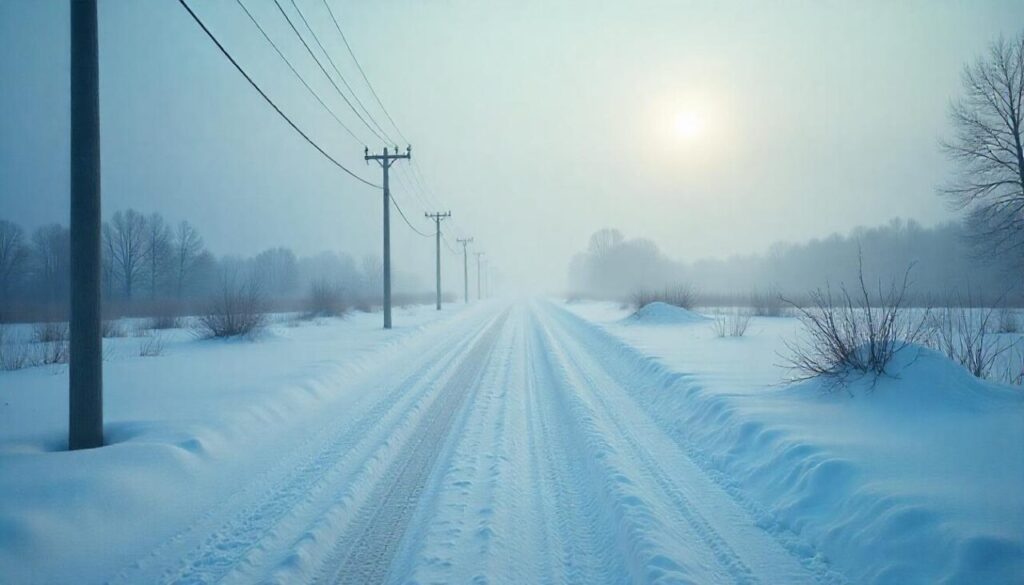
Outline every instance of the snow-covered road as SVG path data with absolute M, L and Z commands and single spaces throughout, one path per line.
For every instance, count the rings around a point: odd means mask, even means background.
M 902 358 L 899 375 L 880 380 L 872 392 L 825 393 L 813 382 L 780 385 L 772 358 L 797 324 L 793 319 L 764 319 L 743 339 L 716 338 L 706 317 L 668 306 L 644 316 L 610 304 L 494 300 L 435 312 L 431 306 L 402 309 L 399 328 L 381 332 L 377 315 L 356 313 L 344 319 L 277 325 L 258 343 L 197 342 L 180 330 L 163 357 L 120 356 L 109 359 L 108 447 L 73 453 L 60 450 L 66 372 L 39 368 L 4 374 L 0 396 L 0 581 L 16 583 L 494 583 L 765 583 L 1017 583 L 1023 567 L 1024 399 L 1017 390 L 979 381 L 937 353 L 920 348 Z
M 401 355 L 376 376 L 368 377 L 357 404 L 320 429 L 310 429 L 310 439 L 181 534 L 121 572 L 115 582 L 249 583 L 261 581 L 343 583 L 626 583 L 779 583 L 842 582 L 814 561 L 814 550 L 779 540 L 757 526 L 753 518 L 634 403 L 627 390 L 632 378 L 645 376 L 588 350 L 585 327 L 551 304 L 534 302 L 509 306 L 497 304 L 453 324 L 429 350 Z

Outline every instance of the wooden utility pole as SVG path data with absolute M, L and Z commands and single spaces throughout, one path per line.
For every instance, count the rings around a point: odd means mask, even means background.
M 69 448 L 73 450 L 99 447 L 103 444 L 101 300 L 101 222 L 100 141 L 97 1 L 93 0 L 70 0 L 70 187 L 71 295 L 69 377 Z
M 389 168 L 398 159 L 411 159 L 411 146 L 407 146 L 405 154 L 399 154 L 397 145 L 391 154 L 386 146 L 381 155 L 370 155 L 368 148 L 364 149 L 364 161 L 377 160 L 383 171 L 383 312 L 384 328 L 389 330 L 392 326 L 391 309 L 391 280 L 390 257 L 390 224 L 389 213 L 390 207 Z
M 436 241 L 436 309 L 441 310 L 441 244 L 441 233 L 440 222 L 444 219 L 451 217 L 451 212 L 449 211 L 444 213 L 438 212 L 432 214 L 425 212 L 425 217 L 431 218 L 435 221 L 436 231 L 435 235 Z
M 482 252 L 475 252 L 477 259 L 477 286 L 478 300 L 482 299 L 481 292 L 481 257 L 486 253 Z
M 472 237 L 464 239 L 457 237 L 457 242 L 463 244 L 464 268 L 464 302 L 468 304 L 468 262 L 467 245 L 473 241 Z

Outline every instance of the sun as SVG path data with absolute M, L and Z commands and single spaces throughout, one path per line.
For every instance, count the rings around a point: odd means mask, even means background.
M 683 140 L 689 141 L 697 138 L 705 131 L 705 120 L 700 114 L 694 111 L 687 110 L 676 113 L 673 123 L 673 128 L 676 136 Z

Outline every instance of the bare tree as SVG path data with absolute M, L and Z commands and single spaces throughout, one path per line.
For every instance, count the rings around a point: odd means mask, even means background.
M 968 211 L 970 224 L 979 241 L 990 254 L 1013 253 L 1024 263 L 1024 113 L 1024 31 L 1011 42 L 1001 38 L 991 45 L 987 55 L 965 68 L 962 78 L 966 96 L 952 106 L 951 117 L 956 130 L 954 140 L 942 143 L 944 150 L 959 167 L 958 177 L 942 190 L 957 208 Z
M 40 296 L 50 301 L 55 302 L 65 297 L 69 290 L 70 266 L 70 233 L 67 228 L 58 224 L 50 224 L 36 229 L 32 237 L 32 251 L 33 267 L 39 290 Z
M 255 276 L 259 282 L 261 290 L 270 297 L 276 299 L 286 298 L 294 292 L 298 284 L 298 263 L 295 255 L 289 248 L 279 247 L 266 250 L 257 255 L 254 260 Z
M 175 234 L 173 258 L 175 275 L 176 296 L 180 299 L 187 284 L 194 271 L 196 263 L 203 251 L 203 240 L 193 226 L 188 221 L 183 221 L 178 224 Z
M 166 280 L 172 254 L 172 233 L 160 213 L 153 213 L 148 218 L 145 225 L 146 255 L 148 260 L 147 273 L 151 298 L 156 299 L 158 287 Z
M 111 255 L 111 263 L 116 274 L 122 281 L 124 297 L 131 301 L 135 284 L 145 270 L 147 258 L 146 217 L 131 208 L 123 212 L 119 211 L 113 215 L 109 224 L 104 224 L 103 233 L 104 242 Z
M 15 286 L 22 280 L 29 258 L 29 251 L 25 241 L 24 233 L 21 227 L 7 220 L 0 220 L 0 301 L 7 301 L 10 297 Z

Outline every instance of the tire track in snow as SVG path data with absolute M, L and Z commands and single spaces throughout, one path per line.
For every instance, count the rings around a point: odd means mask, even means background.
M 410 441 L 401 452 L 401 459 L 393 462 L 381 478 L 368 506 L 364 506 L 348 533 L 341 542 L 348 545 L 340 555 L 334 574 L 328 581 L 334 583 L 354 583 L 362 585 L 385 582 L 398 549 L 450 429 L 452 422 L 474 389 L 486 361 L 486 357 L 508 316 L 507 310 L 500 318 L 493 322 L 472 348 L 461 357 L 452 376 L 441 390 L 438 397 L 424 414 Z
M 632 430 L 638 426 L 635 416 L 627 423 L 625 412 L 633 410 L 645 420 L 649 420 L 640 405 L 635 402 L 619 376 L 623 375 L 621 369 L 612 374 L 613 360 L 592 354 L 593 348 L 586 347 L 568 324 L 562 323 L 563 311 L 551 306 L 560 330 L 559 338 L 566 347 L 561 354 L 572 366 L 580 388 L 586 388 L 591 399 L 599 405 L 617 432 L 626 442 L 635 457 L 642 462 L 651 478 L 685 518 L 712 548 L 721 562 L 740 571 L 745 575 L 746 582 L 757 582 L 759 573 L 776 568 L 787 559 L 776 556 L 774 561 L 759 557 L 757 571 L 750 568 L 726 537 L 700 511 L 686 491 L 697 490 L 697 485 L 711 486 L 714 493 L 703 492 L 705 496 L 712 495 L 729 501 L 736 510 L 730 514 L 725 514 L 722 520 L 735 522 L 740 510 L 749 515 L 747 507 L 696 463 L 687 449 L 678 446 L 669 435 L 662 435 L 663 442 L 672 443 L 674 460 L 680 463 L 679 469 L 688 472 L 687 476 L 699 481 L 679 484 Z M 846 581 L 820 563 L 808 562 L 805 548 L 802 554 L 770 532 L 758 527 L 755 534 L 762 535 L 790 558 L 788 564 L 797 563 L 801 570 L 785 575 L 785 582 L 841 583 Z M 731 531 L 735 536 L 758 524 L 751 516 L 747 525 Z M 630 380 L 642 380 L 642 371 L 628 375 Z M 746 555 L 754 552 L 747 546 L 741 549 Z M 621 396 L 626 402 L 612 400 L 613 395 Z M 595 387 L 616 392 L 596 392 Z M 587 368 L 587 362 L 598 366 Z M 722 516 L 722 510 L 711 510 Z M 653 439 L 653 434 L 645 438 Z
M 158 576 L 147 576 L 135 573 L 152 573 L 152 560 L 143 561 L 135 570 L 128 570 L 119 575 L 118 582 L 133 583 L 154 580 L 167 583 L 216 583 L 248 562 L 247 557 L 267 539 L 278 538 L 276 531 L 284 519 L 302 507 L 309 500 L 325 493 L 334 498 L 341 489 L 329 487 L 338 482 L 350 483 L 354 479 L 338 472 L 342 469 L 355 466 L 365 471 L 365 461 L 351 461 L 351 454 L 360 452 L 360 445 L 376 443 L 379 433 L 374 430 L 399 425 L 404 418 L 416 415 L 416 403 L 431 398 L 431 381 L 444 374 L 446 366 L 461 356 L 461 349 L 471 344 L 478 336 L 469 334 L 464 341 L 449 347 L 438 345 L 415 362 L 411 371 L 388 391 L 368 403 L 356 403 L 365 409 L 349 426 L 328 425 L 313 434 L 312 449 L 288 458 L 278 479 L 259 486 L 245 501 L 216 526 L 200 544 L 176 560 Z M 469 331 L 480 331 L 487 325 L 473 322 Z
M 711 550 L 715 558 L 736 584 L 758 584 L 758 579 L 733 548 L 698 510 L 684 493 L 675 485 L 663 468 L 632 432 L 610 406 L 600 392 L 594 391 L 595 388 L 608 388 L 608 382 L 600 383 L 584 368 L 576 355 L 567 350 L 565 338 L 569 333 L 562 331 L 562 345 L 553 349 L 552 353 L 566 363 L 568 375 L 573 387 L 584 393 L 604 411 L 604 416 L 594 414 L 611 423 L 617 433 L 624 441 L 626 450 L 642 464 L 642 470 L 646 476 L 652 479 L 673 504 L 672 508 L 699 538 L 700 543 Z
M 702 583 L 737 582 L 737 574 L 727 571 L 712 571 L 714 556 L 700 554 L 706 548 L 697 532 L 681 534 L 663 519 L 650 501 L 653 495 L 621 451 L 593 408 L 581 394 L 582 390 L 571 377 L 560 345 L 553 332 L 544 325 L 535 308 L 533 329 L 539 349 L 538 358 L 546 371 L 548 401 L 562 414 L 557 418 L 572 436 L 572 449 L 575 457 L 589 464 L 581 474 L 596 493 L 591 505 L 604 519 L 602 530 L 610 541 L 600 553 L 604 559 L 614 559 L 615 563 L 604 567 L 600 582 L 667 583 Z M 685 550 L 690 558 L 685 559 L 678 557 Z
M 431 482 L 431 491 L 424 495 L 406 537 L 406 544 L 391 574 L 393 582 L 432 583 L 467 583 L 509 570 L 499 564 L 506 554 L 513 527 L 502 523 L 502 516 L 519 503 L 515 499 L 501 500 L 500 489 L 515 481 L 516 477 L 508 467 L 508 459 L 503 447 L 507 442 L 505 422 L 510 406 L 509 397 L 517 391 L 513 373 L 517 368 L 514 353 L 521 330 L 510 317 L 510 325 L 504 329 L 488 361 L 471 406 L 466 407 L 466 421 L 461 421 L 446 463 L 436 465 L 437 480 Z M 521 564 L 517 564 L 518 571 L 528 573 Z

